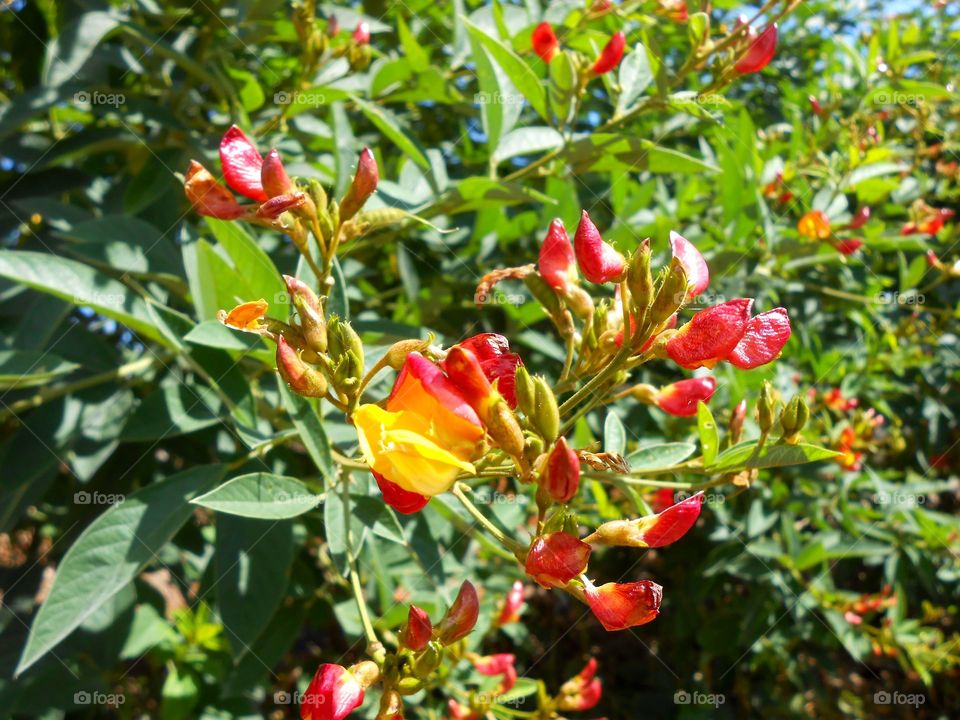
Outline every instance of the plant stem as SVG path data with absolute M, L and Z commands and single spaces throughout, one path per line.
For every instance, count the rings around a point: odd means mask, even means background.
M 460 482 L 456 482 L 451 490 L 452 493 L 472 517 L 492 536 L 502 545 L 515 555 L 523 552 L 525 548 L 519 543 L 505 535 L 502 531 L 480 512 L 478 508 L 467 498 L 464 489 L 470 490 L 469 486 Z

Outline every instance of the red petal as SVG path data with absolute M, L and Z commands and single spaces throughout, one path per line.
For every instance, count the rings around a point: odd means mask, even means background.
M 584 210 L 574 238 L 575 253 L 580 269 L 588 280 L 595 283 L 604 283 L 621 279 L 625 268 L 625 261 L 624 256 L 603 240 L 597 228 L 590 218 L 586 210 Z
M 716 380 L 711 375 L 706 377 L 692 378 L 676 382 L 661 389 L 657 396 L 657 406 L 663 411 L 675 416 L 684 417 L 696 415 L 699 401 L 708 402 L 716 390 Z
M 431 639 L 433 630 L 432 624 L 429 617 L 425 611 L 412 604 L 408 612 L 408 620 L 400 634 L 400 641 L 403 646 L 415 651 L 422 650 Z
M 791 336 L 791 328 L 788 314 L 784 308 L 777 308 L 758 315 L 750 320 L 746 330 L 738 344 L 730 353 L 728 359 L 731 364 L 742 369 L 751 369 L 767 363 L 775 359 Z
M 750 320 L 750 311 L 754 300 L 746 298 L 740 298 L 719 304 L 699 312 L 666 343 L 666 349 L 668 356 L 684 368 L 693 369 L 703 366 L 711 367 L 731 353 L 743 336 Z
M 702 293 L 709 284 L 709 270 L 706 262 L 702 255 L 696 247 L 682 236 L 675 232 L 670 231 L 670 240 L 673 256 L 679 260 L 686 273 L 689 285 L 688 298 L 693 298 Z
M 576 275 L 576 260 L 571 242 L 563 224 L 560 219 L 555 219 L 551 222 L 546 236 L 539 250 L 538 267 L 540 273 L 552 288 L 563 291 Z
M 559 43 L 552 27 L 549 22 L 542 22 L 533 31 L 531 37 L 532 46 L 537 55 L 546 62 L 549 63 L 559 48 Z
M 692 528 L 700 514 L 704 496 L 702 491 L 654 515 L 642 518 L 639 524 L 642 538 L 648 547 L 653 548 L 662 547 L 672 544 L 681 538 Z
M 601 52 L 593 66 L 592 71 L 599 76 L 615 68 L 620 62 L 623 56 L 626 42 L 625 36 L 623 32 L 616 32 L 611 38 Z
M 758 72 L 768 65 L 774 56 L 777 45 L 777 24 L 772 24 L 758 36 L 754 40 L 741 58 L 735 65 L 735 70 L 742 74 Z
M 482 427 L 479 417 L 463 396 L 438 367 L 417 352 L 412 352 L 407 357 L 403 368 L 397 378 L 387 404 L 387 410 L 394 411 L 406 409 L 404 399 L 406 392 L 405 387 L 410 380 L 418 380 L 425 391 L 431 395 L 444 407 L 462 419 L 477 426 Z
M 251 206 L 242 206 L 228 190 L 217 182 L 213 175 L 197 161 L 191 161 L 189 168 L 185 177 L 184 189 L 187 197 L 193 207 L 199 214 L 225 220 L 237 219 L 246 215 L 255 208 Z
M 482 333 L 471 337 L 459 343 L 460 346 L 471 351 L 478 359 L 485 375 L 491 383 L 496 382 L 498 390 L 510 406 L 515 409 L 517 404 L 515 388 L 515 378 L 516 368 L 523 363 L 518 355 L 510 351 L 509 344 L 504 336 L 493 333 Z
M 556 532 L 535 539 L 528 554 L 525 565 L 526 572 L 539 584 L 544 587 L 562 587 L 586 569 L 591 550 L 590 546 L 572 535 L 562 532 Z
M 371 471 L 380 489 L 386 503 L 401 514 L 411 514 L 419 511 L 428 503 L 430 498 L 404 489 L 375 471 Z
M 270 197 L 289 194 L 295 191 L 295 187 L 286 172 L 278 151 L 274 148 L 269 151 L 263 163 L 261 170 L 261 183 L 264 190 Z
M 317 671 L 300 703 L 300 715 L 303 720 L 342 720 L 363 703 L 364 690 L 354 676 L 345 667 L 334 664 L 323 664 Z
M 640 581 L 632 583 L 607 583 L 598 588 L 589 583 L 585 586 L 585 594 L 589 605 L 594 614 L 607 631 L 617 631 L 647 623 L 655 619 L 658 614 L 662 598 L 662 587 L 651 581 Z
M 237 192 L 253 200 L 261 202 L 266 201 L 268 197 L 262 185 L 261 177 L 263 162 L 263 158 L 243 131 L 234 124 L 224 135 L 220 144 L 220 156 L 225 179 L 228 185 Z

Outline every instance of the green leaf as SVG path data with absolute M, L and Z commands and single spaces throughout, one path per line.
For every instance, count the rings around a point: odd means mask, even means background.
M 546 93 L 540 79 L 530 66 L 508 47 L 495 38 L 488 35 L 465 18 L 464 22 L 471 37 L 481 44 L 508 77 L 517 90 L 524 96 L 538 115 L 546 121 L 549 119 L 546 109 Z
M 759 453 L 755 452 L 756 446 L 755 442 L 745 442 L 728 449 L 719 455 L 711 469 L 715 471 L 738 469 L 757 469 L 798 465 L 837 457 L 841 454 L 829 449 L 809 444 L 799 443 L 795 445 L 786 444 L 765 446 Z
M 305 398 L 296 394 L 284 383 L 280 381 L 279 388 L 283 403 L 304 445 L 317 468 L 327 481 L 334 479 L 335 471 L 330 444 L 323 425 L 322 419 L 311 402 Z
M 220 614 L 235 659 L 243 656 L 262 633 L 279 607 L 288 585 L 295 550 L 292 521 L 269 521 L 222 514 L 216 520 L 215 562 L 217 579 L 216 590 Z
M 161 549 L 190 517 L 193 511 L 188 501 L 195 494 L 221 479 L 226 469 L 221 465 L 204 465 L 176 474 L 137 491 L 99 516 L 80 536 L 67 552 L 60 563 L 50 592 L 33 621 L 27 642 L 16 671 L 17 676 L 24 672 L 72 632 L 130 582 L 147 565 L 156 559 Z
M 679 442 L 654 444 L 638 449 L 627 457 L 631 470 L 631 474 L 636 472 L 667 468 L 677 465 L 691 456 L 697 448 L 693 443 Z
M 537 154 L 562 147 L 564 142 L 563 136 L 555 129 L 543 126 L 519 128 L 507 133 L 501 140 L 492 158 L 493 162 L 497 164 L 516 156 Z
M 399 118 L 390 111 L 380 106 L 355 97 L 354 101 L 370 122 L 374 124 L 400 151 L 411 159 L 418 166 L 430 175 L 432 169 L 428 158 L 417 140 L 411 136 Z
M 621 91 L 617 99 L 616 114 L 620 115 L 629 110 L 654 79 L 654 75 L 644 46 L 638 43 L 632 52 L 627 55 L 620 64 L 618 79 Z
M 704 465 L 708 467 L 712 464 L 717 455 L 719 444 L 719 435 L 717 426 L 713 416 L 709 408 L 704 402 L 700 401 L 697 409 L 698 428 Z
M 0 389 L 25 388 L 48 383 L 56 378 L 70 373 L 80 366 L 47 352 L 20 350 L 5 350 L 0 352 Z
M 227 350 L 248 352 L 260 348 L 261 344 L 260 337 L 252 333 L 238 331 L 227 327 L 217 320 L 208 320 L 199 324 L 188 332 L 183 339 L 193 344 Z
M 216 511 L 249 518 L 270 519 L 274 520 L 295 517 L 311 510 L 319 504 L 323 497 L 311 493 L 303 483 L 295 478 L 264 472 L 257 472 L 238 476 L 205 494 L 194 499 L 190 502 Z
M 163 336 L 150 319 L 145 302 L 127 286 L 85 264 L 46 253 L 27 251 L 0 250 L 0 276 L 26 286 L 52 295 L 75 305 L 89 307 L 104 316 L 115 320 L 141 336 L 171 347 L 170 341 Z
M 174 381 L 166 384 L 146 398 L 129 418 L 120 438 L 127 442 L 141 442 L 173 437 L 198 431 L 219 423 L 223 403 L 214 390 L 204 385 Z
M 124 18 L 109 12 L 93 11 L 82 15 L 65 26 L 57 37 L 47 47 L 43 80 L 44 85 L 55 86 L 74 80 L 97 46 L 104 38 L 119 27 Z
M 423 72 L 429 68 L 430 62 L 428 54 L 416 39 L 402 15 L 397 15 L 397 31 L 403 49 L 404 61 L 416 72 Z
M 611 409 L 606 416 L 604 427 L 604 452 L 613 453 L 623 456 L 626 452 L 627 440 L 626 430 L 618 415 Z
M 219 244 L 226 250 L 236 268 L 241 271 L 251 293 L 247 300 L 265 299 L 272 306 L 289 303 L 284 281 L 269 255 L 258 245 L 256 240 L 243 226 L 236 222 L 229 222 L 207 217 L 205 220 Z

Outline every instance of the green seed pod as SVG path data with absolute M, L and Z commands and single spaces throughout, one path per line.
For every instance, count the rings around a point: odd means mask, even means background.
M 548 442 L 553 442 L 559 436 L 560 422 L 559 411 L 556 396 L 544 377 L 537 377 L 535 381 L 536 386 L 535 395 L 535 408 L 532 420 L 534 425 L 543 438 Z

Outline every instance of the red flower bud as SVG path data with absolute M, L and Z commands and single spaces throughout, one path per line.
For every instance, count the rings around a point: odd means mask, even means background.
M 934 250 L 927 250 L 926 257 L 928 266 L 932 267 L 936 267 L 942 263 Z
M 515 655 L 506 653 L 478 657 L 473 660 L 473 664 L 478 673 L 490 677 L 502 675 L 501 685 L 497 688 L 499 694 L 508 692 L 516 685 L 517 677 L 517 672 L 515 668 Z
M 660 389 L 656 396 L 656 404 L 663 411 L 675 416 L 684 417 L 697 415 L 698 401 L 708 402 L 716 390 L 716 379 L 710 376 L 687 379 L 668 385 Z
M 276 359 L 278 372 L 291 389 L 298 394 L 305 397 L 322 397 L 326 395 L 328 384 L 326 379 L 320 372 L 309 366 L 301 359 L 297 350 L 288 344 L 283 335 L 277 337 L 277 346 Z
M 261 170 L 261 180 L 262 188 L 269 197 L 273 197 L 293 193 L 296 189 L 286 172 L 278 151 L 274 148 L 269 151 L 263 162 Z
M 808 99 L 811 109 L 817 116 L 822 116 L 824 113 L 823 107 L 819 101 L 814 95 L 809 95 Z
M 531 41 L 533 49 L 538 56 L 546 62 L 550 62 L 558 50 L 559 44 L 557 37 L 552 27 L 549 22 L 541 22 L 533 31 L 531 37 Z
M 680 328 L 674 336 L 667 341 L 665 346 L 668 356 L 684 368 L 693 369 L 703 366 L 712 367 L 727 356 L 737 345 L 743 336 L 750 318 L 750 310 L 753 303 L 752 299 L 740 298 L 713 306 L 695 314 L 689 322 Z
M 357 25 L 352 35 L 352 38 L 354 42 L 360 45 L 368 44 L 371 38 L 371 34 L 369 24 L 365 21 L 360 21 Z
M 617 67 L 623 57 L 626 41 L 624 33 L 617 31 L 611 38 L 601 52 L 591 69 L 594 74 L 599 75 L 604 74 Z
M 201 215 L 226 220 L 234 220 L 250 214 L 255 208 L 251 206 L 240 205 L 232 194 L 217 182 L 216 178 L 201 164 L 196 161 L 191 161 L 185 177 L 184 187 L 185 193 L 192 207 Z
M 437 634 L 439 641 L 444 644 L 450 644 L 464 637 L 471 632 L 477 621 L 479 609 L 479 601 L 475 587 L 468 581 L 464 581 L 454 602 L 448 610 L 438 627 Z
M 682 236 L 675 232 L 670 231 L 670 240 L 673 256 L 679 260 L 686 274 L 688 285 L 687 299 L 691 299 L 702 293 L 709 284 L 709 270 L 706 262 L 699 250 Z
M 523 582 L 518 580 L 513 583 L 511 588 L 506 595 L 496 625 L 501 626 L 515 622 L 519 620 L 521 610 L 525 601 L 524 595 L 525 591 Z
M 275 219 L 285 212 L 296 209 L 303 206 L 307 200 L 306 194 L 302 192 L 295 192 L 290 194 L 275 196 L 264 202 L 260 205 L 256 213 L 258 217 L 270 219 Z
M 585 596 L 590 607 L 596 617 L 607 631 L 617 631 L 645 624 L 655 619 L 658 615 L 662 597 L 662 587 L 651 581 L 642 581 L 630 583 L 608 583 L 598 587 L 587 581 L 585 585 Z
M 588 280 L 595 283 L 605 283 L 611 281 L 619 281 L 622 277 L 625 270 L 625 260 L 622 254 L 617 251 L 610 245 L 604 241 L 595 225 L 591 220 L 586 210 L 584 210 L 575 235 L 574 244 L 576 256 L 580 269 Z
M 412 604 L 409 609 L 407 622 L 400 632 L 399 639 L 401 645 L 414 651 L 422 650 L 432 638 L 433 627 L 429 617 L 426 612 Z
M 869 220 L 871 216 L 871 210 L 869 206 L 862 206 L 857 212 L 847 227 L 854 230 L 862 228 Z
M 550 225 L 546 236 L 539 250 L 538 265 L 539 272 L 550 286 L 559 291 L 565 291 L 570 284 L 576 281 L 577 277 L 576 260 L 571 242 L 562 221 L 558 218 L 553 220 Z
M 760 314 L 750 320 L 742 337 L 727 358 L 730 363 L 741 369 L 751 369 L 767 363 L 776 358 L 791 336 L 791 328 L 788 314 L 784 308 L 777 308 Z
M 255 201 L 262 202 L 269 198 L 261 183 L 263 158 L 243 131 L 234 124 L 224 135 L 220 144 L 220 154 L 222 167 L 227 184 L 235 191 Z
M 363 703 L 364 690 L 357 678 L 343 666 L 335 664 L 323 664 L 317 671 L 301 701 L 300 714 L 302 720 L 342 720 Z
M 458 346 L 472 352 L 479 361 L 482 369 L 488 380 L 495 385 L 497 390 L 512 409 L 516 409 L 517 401 L 515 387 L 515 378 L 516 368 L 522 364 L 519 355 L 510 351 L 509 344 L 504 336 L 493 333 L 482 333 L 471 337 L 459 343 Z
M 353 180 L 346 194 L 340 204 L 340 221 L 346 221 L 353 217 L 363 206 L 376 189 L 379 181 L 379 170 L 375 159 L 369 148 L 364 148 L 359 157 L 357 169 Z
M 847 238 L 838 241 L 834 247 L 842 254 L 846 256 L 851 255 L 864 245 L 864 240 L 854 238 Z
M 617 520 L 603 524 L 584 541 L 606 545 L 648 548 L 664 547 L 677 541 L 691 529 L 699 516 L 704 497 L 702 491 L 673 505 L 658 513 L 630 521 Z
M 602 686 L 600 680 L 595 678 L 597 663 L 596 658 L 591 658 L 578 675 L 564 683 L 560 691 L 557 707 L 562 711 L 583 711 L 591 709 L 599 703 L 602 695 Z
M 400 514 L 411 514 L 419 511 L 428 503 L 430 498 L 404 489 L 395 483 L 388 480 L 382 475 L 371 470 L 386 503 Z
M 800 235 L 807 238 L 817 240 L 824 240 L 830 237 L 831 231 L 831 222 L 824 212 L 817 210 L 806 212 L 798 222 L 797 228 Z
M 757 36 L 755 29 L 751 28 L 748 38 L 752 38 L 752 42 L 734 66 L 735 70 L 741 74 L 747 74 L 757 72 L 766 67 L 775 55 L 777 43 L 777 24 L 772 24 Z
M 576 495 L 579 486 L 580 472 L 580 463 L 577 454 L 567 443 L 564 437 L 560 437 L 556 442 L 547 459 L 539 481 L 551 498 L 558 502 L 567 503 Z
M 557 532 L 538 537 L 533 542 L 525 561 L 525 570 L 537 583 L 546 588 L 562 587 L 586 569 L 591 551 L 590 545 L 565 532 Z

